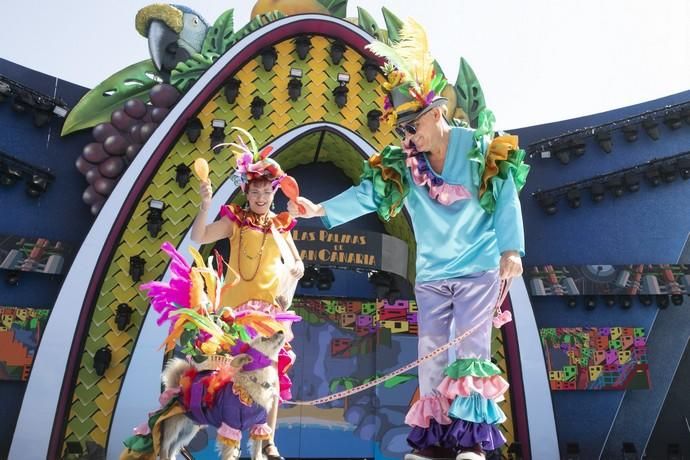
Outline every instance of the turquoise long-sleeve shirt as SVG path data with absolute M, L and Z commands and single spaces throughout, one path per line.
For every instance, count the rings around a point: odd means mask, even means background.
M 480 207 L 478 196 L 478 187 L 473 180 L 476 173 L 477 164 L 468 160 L 468 153 L 473 147 L 473 130 L 460 127 L 452 127 L 446 157 L 442 172 L 431 171 L 447 183 L 464 186 L 470 193 L 470 198 L 457 201 L 447 206 L 441 204 L 429 196 L 428 187 L 415 184 L 408 169 L 406 169 L 407 179 L 411 189 L 406 198 L 405 205 L 410 215 L 417 245 L 416 269 L 417 283 L 462 277 L 499 267 L 500 253 L 513 249 L 524 256 L 524 233 L 518 193 L 511 173 L 501 184 L 495 183 L 496 207 L 494 214 L 489 214 Z M 376 210 L 371 181 L 365 180 L 322 204 L 325 210 L 324 224 L 329 229 Z

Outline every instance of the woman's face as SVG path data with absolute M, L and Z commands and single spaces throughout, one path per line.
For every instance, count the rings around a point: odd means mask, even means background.
M 247 197 L 249 204 L 250 210 L 255 213 L 261 215 L 268 213 L 274 198 L 275 192 L 270 182 L 266 181 L 262 181 L 255 184 L 250 182 L 248 185 Z

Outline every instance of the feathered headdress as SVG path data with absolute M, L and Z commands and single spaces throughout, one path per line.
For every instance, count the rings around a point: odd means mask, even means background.
M 400 33 L 399 41 L 390 45 L 378 41 L 370 44 L 365 47 L 374 54 L 385 59 L 386 62 L 382 69 L 387 80 L 383 88 L 388 92 L 383 105 L 383 119 L 392 124 L 399 124 L 408 122 L 416 118 L 432 108 L 445 103 L 446 99 L 439 96 L 447 82 L 443 76 L 436 72 L 433 58 L 430 53 L 426 33 L 420 24 L 409 17 L 404 23 Z

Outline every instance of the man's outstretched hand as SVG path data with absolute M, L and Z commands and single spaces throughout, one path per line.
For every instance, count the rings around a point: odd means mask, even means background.
M 500 279 L 505 280 L 522 275 L 523 271 L 521 257 L 517 251 L 504 251 L 501 256 L 499 268 L 499 273 Z
M 303 197 L 298 197 L 296 205 L 293 201 L 289 201 L 287 207 L 289 213 L 292 217 L 301 218 L 309 218 L 321 216 L 325 216 L 325 210 L 320 204 L 316 204 L 309 200 Z M 305 212 L 300 212 L 299 205 L 301 205 Z

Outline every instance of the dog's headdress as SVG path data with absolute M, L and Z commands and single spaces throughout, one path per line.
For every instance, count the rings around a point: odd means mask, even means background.
M 383 86 L 387 93 L 383 106 L 383 114 L 382 118 L 392 124 L 402 124 L 414 120 L 433 108 L 444 104 L 448 99 L 439 96 L 446 85 L 446 80 L 441 74 L 436 72 L 433 58 L 429 51 L 428 41 L 425 30 L 413 18 L 408 18 L 404 23 L 400 33 L 399 41 L 390 45 L 378 41 L 370 44 L 365 47 L 374 54 L 385 59 L 386 62 L 382 69 L 387 80 Z

